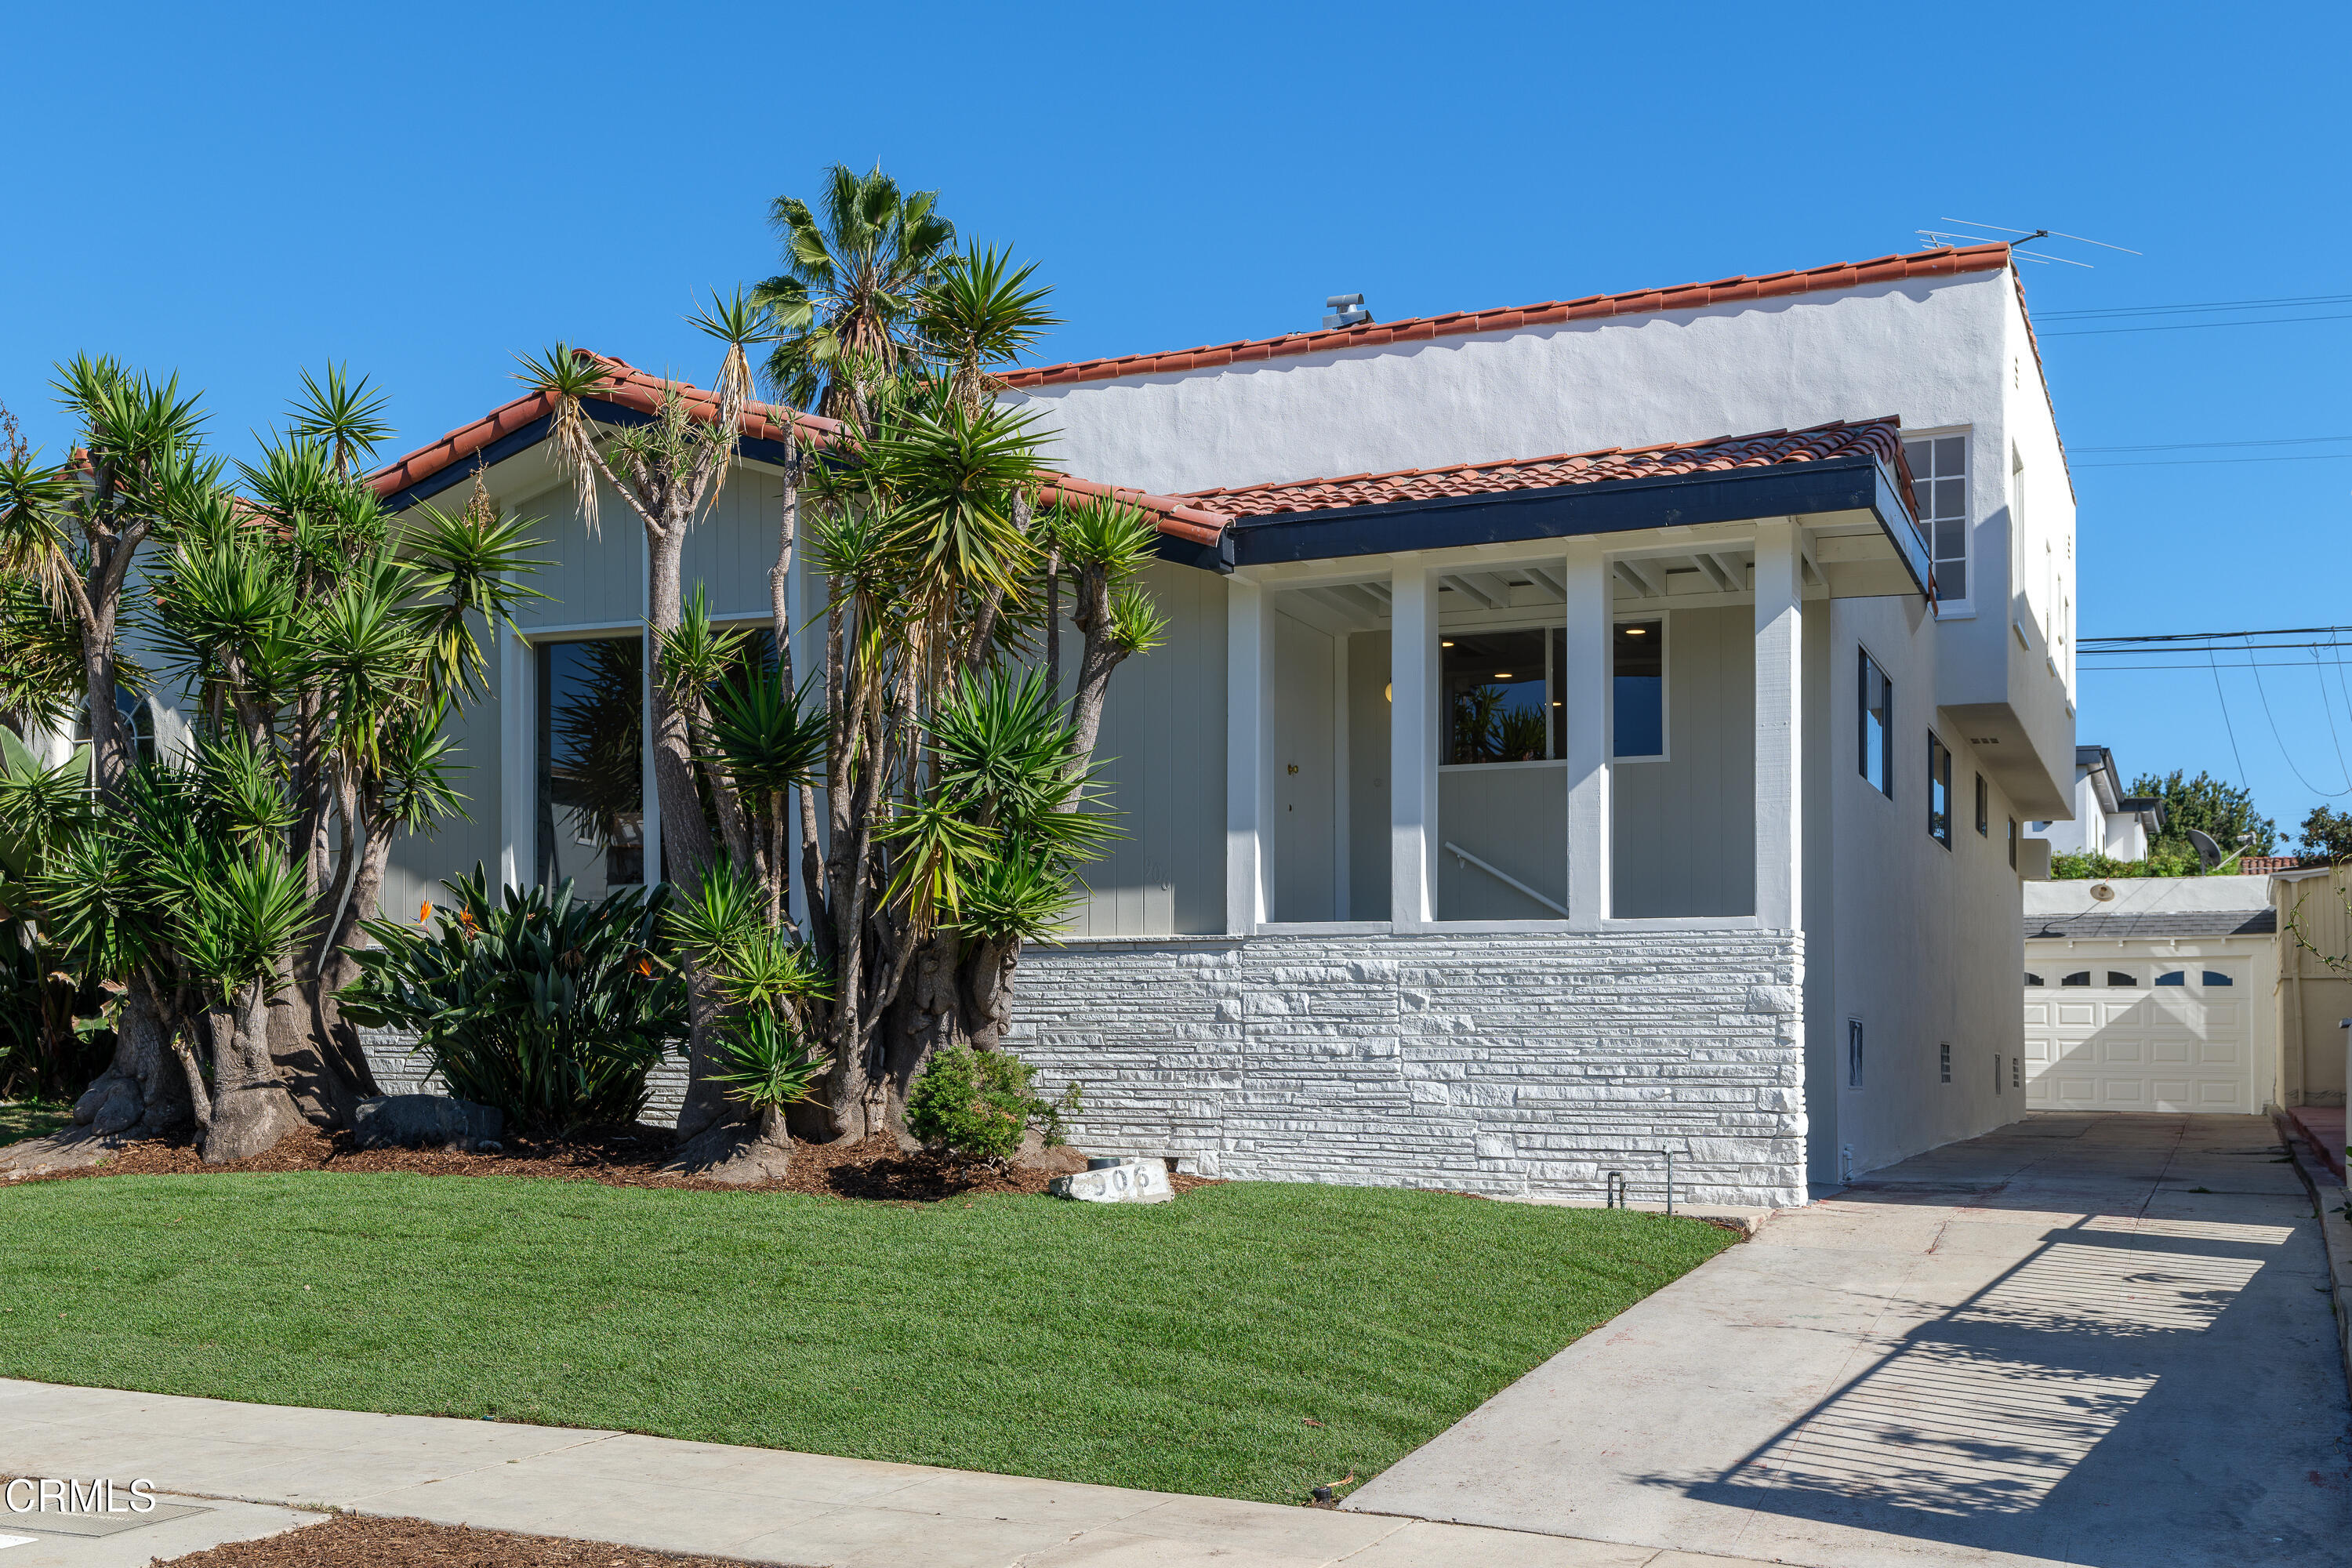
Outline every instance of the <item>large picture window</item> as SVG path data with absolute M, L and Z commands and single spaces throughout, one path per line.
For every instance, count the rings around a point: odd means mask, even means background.
M 539 733 L 536 840 L 539 880 L 551 887 L 571 878 L 584 895 L 645 880 L 642 743 L 643 694 L 642 639 L 634 636 L 545 644 L 537 649 Z
M 1921 531 L 1932 559 L 1937 600 L 1940 604 L 1969 599 L 1968 562 L 1967 437 L 1962 434 L 1906 440 L 1904 456 L 1911 473 Z
M 1612 640 L 1612 755 L 1621 761 L 1656 758 L 1665 756 L 1664 622 L 1659 619 L 1617 623 Z
M 1858 743 L 1859 767 L 1862 776 L 1891 799 L 1894 795 L 1892 687 L 1887 678 L 1864 649 L 1858 654 Z
M 1441 639 L 1441 664 L 1444 706 L 1444 763 L 1455 765 L 1548 761 L 1562 754 L 1565 729 L 1559 675 L 1565 634 L 1558 629 L 1528 629 L 1457 633 Z

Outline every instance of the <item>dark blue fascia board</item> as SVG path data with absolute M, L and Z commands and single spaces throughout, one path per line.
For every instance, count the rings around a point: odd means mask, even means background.
M 1234 569 L 1238 529 L 1228 525 L 1214 543 L 1203 543 L 1162 532 L 1157 536 L 1156 553 L 1161 560 L 1222 574 L 1230 574 Z
M 1580 536 L 1811 513 L 1865 510 L 1873 513 L 1923 595 L 1927 592 L 1930 567 L 1890 471 L 1872 457 L 1857 455 L 1800 464 L 1643 478 L 1326 510 L 1241 522 L 1225 531 L 1235 539 L 1235 563 L 1245 566 Z

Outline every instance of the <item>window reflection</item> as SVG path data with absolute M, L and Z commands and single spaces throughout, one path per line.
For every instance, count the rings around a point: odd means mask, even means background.
M 1663 650 L 1664 638 L 1662 620 L 1621 623 L 1615 626 L 1612 647 L 1613 755 L 1619 759 L 1657 757 L 1664 755 Z
M 1558 696 L 1552 664 L 1555 640 L 1539 628 L 1493 632 L 1458 632 L 1442 641 L 1441 658 L 1446 732 L 1441 756 L 1451 764 L 1543 761 L 1556 754 L 1554 735 L 1560 729 L 1551 704 Z
M 641 883 L 645 880 L 642 749 L 642 640 L 633 636 L 543 645 L 539 650 L 538 877 L 550 887 L 572 878 L 583 894 L 595 895 L 614 885 Z

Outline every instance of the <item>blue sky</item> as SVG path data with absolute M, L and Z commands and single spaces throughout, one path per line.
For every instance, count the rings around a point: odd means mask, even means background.
M 18 9 L 0 122 L 16 174 L 0 278 L 0 396 L 46 447 L 66 437 L 45 386 L 54 359 L 104 350 L 204 386 L 224 446 L 273 418 L 300 367 L 342 358 L 394 391 L 398 452 L 510 396 L 511 354 L 564 338 L 701 379 L 713 355 L 679 318 L 696 292 L 773 270 L 766 204 L 839 159 L 936 189 L 961 227 L 1042 260 L 1069 323 L 1049 346 L 1055 359 L 1185 345 L 1311 326 L 1327 293 L 1361 290 L 1385 318 L 1811 265 L 1905 249 L 1948 218 L 2063 230 L 2142 250 L 2140 258 L 2074 245 L 2026 279 L 2036 312 L 2349 293 L 2342 71 L 2352 16 L 2342 5 L 1940 7 L 1801 13 L 1764 6 L 918 5 L 803 8 L 575 6 L 148 7 Z M 2062 429 L 2076 459 L 2084 636 L 2342 624 L 2352 444 L 2095 453 L 2093 447 L 2352 436 L 2344 365 L 2352 320 L 2044 338 Z M 2080 736 L 2111 745 L 2126 773 L 2178 766 L 2245 779 L 2284 827 L 2319 800 L 2352 805 L 2352 700 L 2302 668 L 2201 669 L 2084 674 Z

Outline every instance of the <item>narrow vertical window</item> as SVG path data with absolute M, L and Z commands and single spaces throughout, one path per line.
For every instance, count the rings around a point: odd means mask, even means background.
M 2011 1056 L 2011 1089 L 2021 1089 L 2021 1058 Z
M 1857 733 L 1859 768 L 1862 776 L 1891 799 L 1894 795 L 1892 684 L 1865 650 L 1858 650 Z
M 2003 1068 L 2002 1056 L 1999 1053 L 1995 1053 L 1992 1059 L 1993 1071 L 1992 1076 L 1996 1097 L 2000 1097 L 2002 1093 Z
M 2019 820 L 2013 817 L 2008 818 L 2008 859 L 2010 868 L 2014 871 L 2018 868 L 2021 834 Z
M 1904 443 L 1906 464 L 1910 468 L 1921 536 L 1930 553 L 1938 603 L 1965 601 L 1969 598 L 1968 563 L 1967 437 L 1957 435 L 1908 440 Z
M 1951 1069 L 1951 1047 L 1948 1041 L 1939 1045 L 1939 1081 L 1944 1084 L 1950 1084 L 1952 1076 Z
M 1864 1026 L 1861 1021 L 1850 1019 L 1848 1030 L 1848 1058 L 1847 1068 L 1848 1088 L 1860 1089 L 1864 1084 Z
M 1664 626 L 1661 619 L 1618 623 L 1612 638 L 1612 755 L 1619 760 L 1654 758 L 1665 756 L 1664 657 Z
M 1989 837 L 1990 817 L 1990 795 L 1989 782 L 1981 773 L 1975 775 L 1975 827 L 1979 836 Z
M 1928 809 L 1928 826 L 1931 837 L 1948 849 L 1952 847 L 1953 829 L 1951 818 L 1951 754 L 1937 737 L 1931 731 L 1927 734 Z
M 610 886 L 645 882 L 642 763 L 642 639 L 627 637 L 548 644 L 538 649 L 539 728 L 536 838 L 538 880 L 550 888 L 572 879 L 583 896 L 599 896 Z

